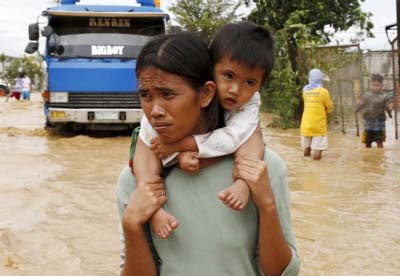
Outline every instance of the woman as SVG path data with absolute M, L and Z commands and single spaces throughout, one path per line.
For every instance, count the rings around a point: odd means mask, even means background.
M 122 261 L 122 275 L 183 275 L 187 276 L 206 275 L 230 276 L 257 275 L 297 275 L 300 267 L 292 231 L 288 202 L 287 169 L 282 160 L 273 151 L 267 150 L 265 162 L 249 158 L 233 161 L 231 156 L 200 160 L 200 172 L 195 175 L 188 175 L 178 168 L 173 168 L 165 178 L 165 187 L 160 178 L 148 179 L 135 184 L 135 180 L 128 167 L 121 172 L 118 185 L 118 203 L 121 221 Z M 169 143 L 177 141 L 188 135 L 206 133 L 217 128 L 219 120 L 218 104 L 215 96 L 215 85 L 212 81 L 211 66 L 206 46 L 202 40 L 188 33 L 160 36 L 145 46 L 138 58 L 137 71 L 142 107 L 146 116 L 161 139 Z M 236 176 L 246 180 L 252 194 L 252 201 L 246 208 L 239 212 L 228 209 L 216 197 L 219 191 L 231 185 L 233 167 Z M 159 239 L 153 234 L 148 234 L 146 224 L 150 218 L 163 204 L 165 208 L 176 216 L 180 222 L 179 226 L 168 239 Z

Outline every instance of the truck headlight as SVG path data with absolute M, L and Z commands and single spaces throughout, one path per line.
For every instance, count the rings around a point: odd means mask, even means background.
M 57 103 L 67 103 L 68 101 L 68 92 L 51 92 L 50 95 L 50 102 Z

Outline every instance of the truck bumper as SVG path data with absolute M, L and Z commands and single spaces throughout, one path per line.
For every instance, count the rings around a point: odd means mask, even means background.
M 48 112 L 48 119 L 50 123 L 65 123 L 72 122 L 84 124 L 131 124 L 140 123 L 143 113 L 142 109 L 77 109 L 55 108 L 49 107 Z

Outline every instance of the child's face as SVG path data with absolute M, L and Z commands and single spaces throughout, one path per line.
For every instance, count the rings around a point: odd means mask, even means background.
M 225 57 L 214 66 L 214 76 L 217 86 L 217 92 L 220 103 L 225 110 L 230 111 L 234 110 L 236 108 L 241 106 L 249 101 L 256 91 L 260 89 L 265 71 L 262 69 L 257 67 L 252 69 L 241 63 L 233 61 L 228 57 Z
M 373 81 L 372 84 L 372 90 L 374 93 L 378 93 L 382 92 L 383 88 L 383 83 L 382 83 L 378 81 Z

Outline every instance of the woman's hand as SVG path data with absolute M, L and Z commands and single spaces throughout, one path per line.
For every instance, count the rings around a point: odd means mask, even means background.
M 246 182 L 250 189 L 254 203 L 256 204 L 259 209 L 271 207 L 275 206 L 275 201 L 273 193 L 270 185 L 267 167 L 264 161 L 253 158 L 247 155 L 242 155 L 240 158 L 236 158 L 235 161 L 233 175 L 234 179 L 241 179 Z
M 132 193 L 128 202 L 127 207 L 124 212 L 122 219 L 122 225 L 125 231 L 136 230 L 148 221 L 153 215 L 165 202 L 166 198 L 163 181 L 161 177 L 156 177 L 150 181 L 144 181 L 138 183 L 135 189 Z
M 162 142 L 159 138 L 160 137 L 155 137 L 150 141 L 151 145 L 150 149 L 154 152 L 154 154 L 158 156 L 160 159 L 165 158 L 175 152 L 172 147 L 171 145 L 163 143 Z

